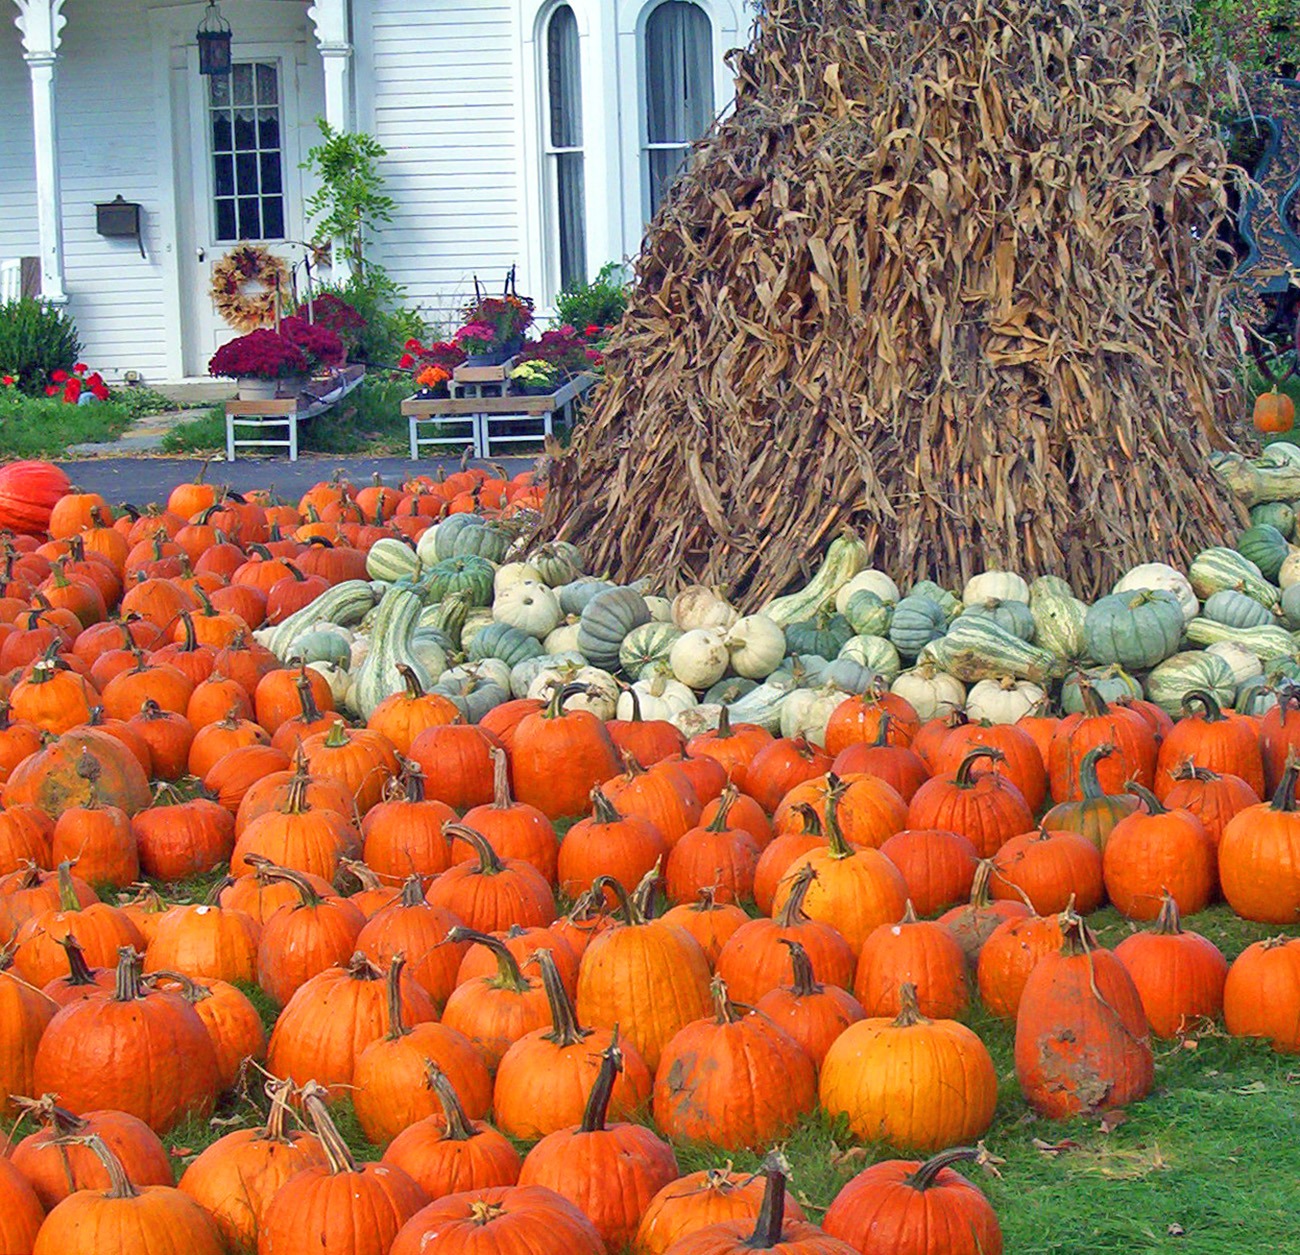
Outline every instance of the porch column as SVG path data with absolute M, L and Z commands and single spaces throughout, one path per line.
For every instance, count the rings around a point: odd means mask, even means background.
M 322 58 L 325 93 L 325 119 L 335 131 L 343 132 L 351 130 L 351 59 L 353 51 L 349 28 L 349 0 L 317 0 L 308 8 L 308 16 L 315 26 L 318 48 Z M 351 276 L 347 256 L 336 239 L 332 253 L 332 277 L 337 282 L 345 282 Z
M 44 301 L 55 304 L 66 304 L 61 198 L 55 91 L 55 73 L 62 30 L 67 21 L 61 11 L 65 0 L 16 0 L 19 12 L 16 24 L 23 36 L 24 58 L 29 68 L 32 96 L 37 209 L 41 273 L 41 296 Z

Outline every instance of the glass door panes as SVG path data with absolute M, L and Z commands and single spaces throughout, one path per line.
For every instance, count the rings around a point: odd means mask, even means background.
M 547 151 L 552 167 L 553 211 L 558 242 L 558 277 L 560 290 L 586 278 L 585 190 L 579 29 L 572 7 L 562 3 L 550 16 L 547 31 Z
M 220 242 L 279 240 L 285 238 L 285 215 L 281 96 L 278 63 L 273 61 L 235 62 L 230 75 L 209 78 L 209 132 L 212 157 L 215 238 Z

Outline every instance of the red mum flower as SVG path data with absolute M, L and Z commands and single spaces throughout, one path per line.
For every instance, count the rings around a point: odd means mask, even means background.
M 45 389 L 45 395 L 48 397 L 54 397 L 60 394 L 60 388 L 57 386 L 47 386 Z
M 73 368 L 73 372 L 77 374 L 83 374 L 89 369 L 85 363 L 76 363 Z
M 67 372 L 62 370 L 56 370 L 51 375 L 51 381 L 56 384 L 61 384 L 66 382 L 69 377 Z
M 411 353 L 405 353 L 399 360 L 399 368 L 403 370 L 407 370 L 413 367 L 415 363 L 415 359 Z
M 584 329 L 584 335 L 589 338 L 599 337 L 603 329 L 599 325 L 591 324 Z
M 79 378 L 74 377 L 67 379 L 63 394 L 63 399 L 66 404 L 75 404 L 79 399 L 82 389 L 82 382 Z

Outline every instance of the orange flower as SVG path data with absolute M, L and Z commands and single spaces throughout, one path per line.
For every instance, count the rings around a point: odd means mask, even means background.
M 416 376 L 416 381 L 421 387 L 432 388 L 448 381 L 451 377 L 450 373 L 442 367 L 436 366 L 427 366 Z

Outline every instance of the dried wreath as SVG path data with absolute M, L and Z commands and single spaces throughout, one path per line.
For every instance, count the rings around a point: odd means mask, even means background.
M 290 278 L 286 264 L 262 245 L 241 244 L 226 254 L 213 267 L 211 295 L 217 311 L 229 325 L 246 334 L 274 321 L 276 298 L 281 293 L 288 293 Z

